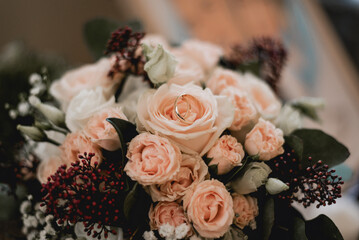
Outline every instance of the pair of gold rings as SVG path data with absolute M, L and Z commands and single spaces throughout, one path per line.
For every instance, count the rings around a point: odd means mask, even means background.
M 189 102 L 189 98 L 193 98 L 194 97 L 188 94 L 180 94 L 176 99 L 174 103 L 174 111 L 176 115 L 176 116 L 180 121 L 185 123 L 189 123 L 190 122 L 185 119 L 187 118 L 191 111 L 191 104 Z M 178 103 L 180 100 L 184 101 L 187 105 L 186 111 L 184 115 L 181 115 L 179 108 Z

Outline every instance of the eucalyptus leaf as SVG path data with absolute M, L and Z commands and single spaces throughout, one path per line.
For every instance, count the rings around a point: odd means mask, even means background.
M 112 32 L 121 27 L 127 26 L 131 27 L 135 31 L 141 31 L 142 27 L 140 21 L 121 22 L 116 20 L 104 18 L 95 18 L 85 23 L 83 31 L 84 38 L 90 51 L 95 59 L 101 58 L 104 54 L 106 47 L 106 45 L 111 36 Z
M 302 160 L 303 150 L 303 143 L 302 139 L 292 134 L 288 136 L 285 136 L 285 144 L 287 144 L 290 148 L 294 150 L 295 155 L 297 156 L 300 161 Z
M 234 168 L 229 172 L 226 174 L 222 176 L 220 180 L 225 184 L 226 184 L 232 180 L 232 179 L 236 178 L 241 171 L 245 166 L 250 158 L 251 161 L 252 159 L 252 157 L 248 156 L 242 160 L 242 165 Z
M 348 149 L 341 143 L 331 136 L 318 129 L 298 129 L 291 134 L 301 139 L 303 144 L 303 149 L 301 163 L 303 168 L 311 166 L 315 163 L 314 161 L 322 160 L 324 164 L 326 164 L 331 167 L 335 166 L 343 162 L 348 158 L 350 154 Z M 309 160 L 310 156 L 313 160 Z
M 326 216 L 321 214 L 317 217 L 309 221 L 306 221 L 305 226 L 305 230 L 308 240 L 318 240 L 322 239 L 331 240 L 343 240 L 343 237 L 340 232 L 336 225 L 335 225 L 331 219 Z
M 211 175 L 212 177 L 212 175 L 217 176 L 218 176 L 218 164 L 216 164 L 208 166 L 209 171 Z

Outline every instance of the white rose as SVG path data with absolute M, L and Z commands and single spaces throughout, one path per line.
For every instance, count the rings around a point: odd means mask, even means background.
M 72 99 L 68 107 L 66 114 L 66 119 L 65 121 L 68 128 L 73 132 L 81 130 L 85 125 L 90 118 L 94 114 L 98 111 L 106 107 L 114 105 L 115 99 L 113 95 L 108 101 L 106 98 L 101 87 L 98 87 L 94 90 L 83 90 L 76 96 Z
M 164 49 L 162 45 L 158 44 L 155 48 L 151 46 L 143 44 L 142 46 L 145 55 L 148 60 L 144 66 L 144 69 L 147 73 L 152 83 L 159 84 L 167 82 L 174 74 L 176 66 L 177 61 L 175 60 L 174 56 Z
M 295 130 L 301 128 L 302 126 L 302 120 L 300 112 L 298 110 L 287 104 L 281 109 L 281 111 L 279 115 L 274 122 L 275 122 L 275 125 L 283 131 L 284 135 L 288 135 Z

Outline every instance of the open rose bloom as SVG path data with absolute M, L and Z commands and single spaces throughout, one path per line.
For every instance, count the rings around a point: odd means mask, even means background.
M 113 33 L 108 45 L 109 57 L 68 72 L 51 86 L 51 92 L 62 108 L 65 122 L 51 128 L 63 136 L 55 140 L 41 124 L 30 128 L 20 128 L 36 141 L 43 140 L 55 145 L 42 150 L 38 155 L 42 159 L 37 170 L 38 180 L 43 183 L 44 201 L 49 213 L 58 221 L 59 226 L 71 227 L 76 223 L 76 233 L 82 228 L 80 236 L 91 236 L 95 239 L 218 239 L 247 239 L 246 234 L 262 228 L 264 205 L 268 206 L 267 201 L 282 199 L 286 209 L 291 201 L 297 200 L 307 207 L 315 200 L 321 205 L 330 204 L 340 195 L 340 180 L 328 180 L 332 173 L 324 163 L 325 159 L 315 159 L 314 166 L 305 161 L 307 173 L 301 172 L 300 143 L 308 141 L 309 146 L 315 150 L 314 138 L 310 129 L 283 131 L 279 128 L 286 119 L 283 109 L 288 109 L 299 118 L 309 107 L 313 112 L 314 106 L 300 101 L 282 108 L 282 103 L 273 86 L 273 74 L 266 72 L 276 67 L 280 59 L 256 59 L 252 49 L 248 58 L 243 51 L 239 62 L 225 56 L 222 48 L 214 44 L 196 40 L 185 41 L 181 46 L 173 47 L 160 36 L 132 32 L 130 28 L 123 28 Z M 242 62 L 247 58 L 267 66 L 256 74 L 245 68 L 248 64 Z M 273 42 L 259 45 L 265 49 L 261 54 L 269 54 L 279 48 L 268 49 Z M 323 143 L 341 144 L 327 139 Z M 274 179 L 281 189 L 270 184 Z M 322 183 L 319 176 L 326 176 L 326 181 Z M 293 193 L 302 193 L 304 197 L 294 196 Z M 326 189 L 326 195 L 320 195 L 322 189 Z

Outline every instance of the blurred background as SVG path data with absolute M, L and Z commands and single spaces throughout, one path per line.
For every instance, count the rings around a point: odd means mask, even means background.
M 80 0 L 74 1 L 24 0 L 8 1 L 2 0 L 0 4 L 0 91 L 28 87 L 20 82 L 20 75 L 12 74 L 9 69 L 21 69 L 23 74 L 29 74 L 34 71 L 40 71 L 39 64 L 46 63 L 51 77 L 56 78 L 63 69 L 94 61 L 83 39 L 83 24 L 96 17 L 105 17 L 122 22 L 135 19 L 140 20 L 144 25 L 146 32 L 163 34 L 172 43 L 177 44 L 190 37 L 194 37 L 219 44 L 227 48 L 236 43 L 245 43 L 258 36 L 270 36 L 282 39 L 289 51 L 289 59 L 280 84 L 282 96 L 287 99 L 303 96 L 322 97 L 326 102 L 326 108 L 321 114 L 322 124 L 306 123 L 310 127 L 320 127 L 350 148 L 351 156 L 346 163 L 346 167 L 352 170 L 352 175 L 347 181 L 344 196 L 335 207 L 324 208 L 320 210 L 302 210 L 305 217 L 311 218 L 322 212 L 330 216 L 339 227 L 346 239 L 358 239 L 359 219 L 358 194 L 359 152 L 359 79 L 357 74 L 359 67 L 359 0 L 353 0 L 211 0 L 158 0 L 154 1 L 142 0 Z M 6 132 L 6 122 L 2 116 L 2 139 L 16 139 L 12 132 Z M 0 104 L 19 101 L 10 94 L 0 96 Z M 11 65 L 13 55 L 26 53 L 26 57 L 18 63 Z M 4 219 L 12 213 L 0 213 L 0 220 Z M 6 115 L 4 108 L 0 106 L 0 116 Z M 1 224 L 0 231 L 7 229 L 6 225 Z

